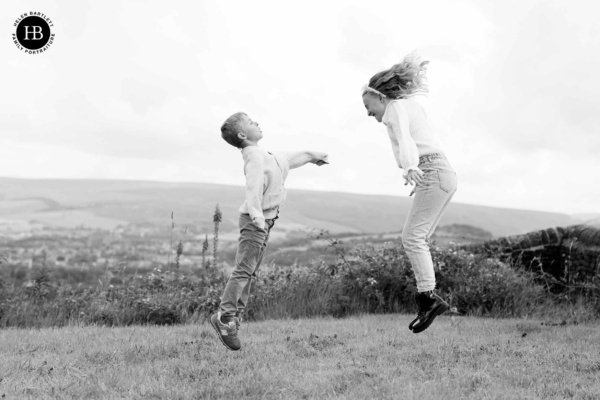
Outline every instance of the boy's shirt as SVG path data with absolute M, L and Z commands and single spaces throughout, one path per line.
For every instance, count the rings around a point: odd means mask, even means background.
M 242 154 L 244 161 L 244 171 L 246 178 L 246 199 L 239 211 L 244 214 L 249 214 L 254 224 L 261 229 L 265 229 L 265 219 L 271 219 L 276 217 L 279 209 L 283 206 L 286 198 L 286 191 L 284 184 L 289 172 L 289 163 L 287 157 L 282 154 L 268 152 L 257 146 L 248 146 L 242 149 Z

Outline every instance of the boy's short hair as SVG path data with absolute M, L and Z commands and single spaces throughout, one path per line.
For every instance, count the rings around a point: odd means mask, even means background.
M 221 128 L 222 138 L 228 143 L 234 147 L 241 148 L 243 143 L 243 139 L 239 138 L 238 135 L 240 131 L 240 124 L 244 117 L 247 117 L 247 114 L 243 112 L 237 112 L 230 116 L 223 124 Z

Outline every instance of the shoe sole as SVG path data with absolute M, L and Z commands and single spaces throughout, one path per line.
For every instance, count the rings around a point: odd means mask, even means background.
M 237 351 L 240 349 L 235 349 L 228 346 L 222 338 L 219 328 L 213 321 L 212 316 L 210 319 L 210 323 L 211 325 L 215 330 L 219 339 L 224 346 L 231 351 Z
M 441 303 L 435 310 L 431 316 L 427 321 L 427 322 L 420 326 L 416 327 L 414 327 L 411 329 L 414 334 L 422 332 L 428 328 L 432 323 L 435 318 L 449 309 L 449 305 L 446 303 Z

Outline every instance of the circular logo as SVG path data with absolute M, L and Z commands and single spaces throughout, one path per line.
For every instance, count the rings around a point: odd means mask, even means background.
M 30 54 L 38 54 L 47 50 L 49 46 L 53 43 L 55 34 L 50 30 L 54 25 L 50 19 L 45 14 L 36 12 L 23 13 L 15 22 L 16 31 L 13 35 L 13 42 L 19 49 Z

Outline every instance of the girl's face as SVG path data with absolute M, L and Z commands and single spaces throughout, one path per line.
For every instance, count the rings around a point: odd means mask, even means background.
M 381 122 L 386 108 L 386 104 L 385 100 L 376 95 L 370 93 L 366 93 L 362 96 L 364 105 L 367 110 L 369 117 L 373 117 L 379 122 Z

